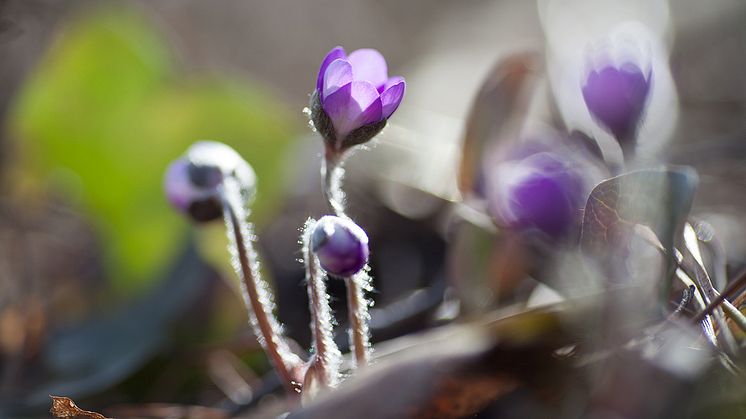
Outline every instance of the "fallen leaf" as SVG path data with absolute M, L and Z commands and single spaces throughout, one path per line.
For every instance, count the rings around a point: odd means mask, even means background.
M 55 418 L 94 419 L 107 419 L 106 417 L 98 413 L 81 409 L 68 397 L 49 395 L 52 400 L 52 405 L 50 412 Z

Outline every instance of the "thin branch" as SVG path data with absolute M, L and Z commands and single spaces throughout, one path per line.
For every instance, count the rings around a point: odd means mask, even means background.
M 717 293 L 703 264 L 699 244 L 699 240 L 691 224 L 685 223 L 683 237 L 684 238 L 683 261 L 685 265 L 687 261 L 692 264 L 694 268 L 694 279 L 701 292 L 706 305 L 717 298 Z M 723 348 L 730 354 L 736 354 L 738 345 L 735 338 L 728 327 L 723 310 L 718 307 L 713 310 L 713 317 L 722 337 Z
M 734 296 L 737 291 L 738 291 L 746 285 L 746 270 L 743 270 L 733 281 L 729 282 L 725 290 L 715 298 L 698 314 L 692 318 L 693 323 L 700 321 L 707 316 L 724 301 Z

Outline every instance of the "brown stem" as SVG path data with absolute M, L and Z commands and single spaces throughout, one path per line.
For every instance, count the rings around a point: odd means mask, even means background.
M 252 325 L 257 336 L 288 393 L 293 396 L 297 396 L 300 391 L 299 379 L 294 376 L 293 372 L 302 364 L 302 360 L 291 351 L 280 331 L 280 327 L 272 312 L 273 306 L 268 294 L 260 295 L 268 292 L 266 287 L 259 275 L 255 252 L 251 240 L 244 239 L 244 235 L 251 236 L 250 231 L 241 231 L 243 226 L 230 199 L 225 199 L 224 204 L 224 209 L 226 213 L 226 220 L 232 230 L 240 269 L 238 273 L 242 280 L 241 286 L 247 308 L 249 311 Z
M 352 351 L 354 354 L 356 368 L 366 367 L 369 363 L 369 348 L 368 317 L 367 302 L 363 293 L 364 291 L 362 286 L 356 277 L 349 277 L 345 279 L 347 291 L 350 331 L 350 342 Z

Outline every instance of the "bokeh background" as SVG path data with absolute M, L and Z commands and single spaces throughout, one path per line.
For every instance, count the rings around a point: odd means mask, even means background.
M 545 41 L 535 1 L 360 0 L 274 1 L 88 1 L 6 0 L 0 6 L 0 417 L 45 415 L 49 394 L 66 395 L 91 408 L 119 406 L 119 412 L 151 402 L 206 406 L 242 405 L 270 398 L 257 383 L 269 368 L 248 327 L 225 249 L 225 234 L 220 224 L 196 228 L 169 208 L 161 192 L 164 167 L 197 139 L 226 141 L 243 155 L 259 174 L 258 197 L 253 209 L 265 271 L 274 279 L 281 319 L 290 334 L 303 348 L 309 344 L 308 318 L 297 239 L 304 218 L 325 214 L 318 177 L 321 142 L 309 129 L 304 113 L 322 56 L 333 46 L 378 48 L 387 57 L 390 73 L 405 75 L 408 83 L 405 101 L 375 145 L 351 158 L 347 184 L 351 213 L 371 235 L 375 284 L 374 340 L 382 340 L 427 327 L 449 281 L 446 268 L 448 202 L 457 199 L 456 176 L 465 116 L 482 80 L 499 57 L 522 48 L 544 49 Z M 671 69 L 678 94 L 679 111 L 664 159 L 696 166 L 703 180 L 694 209 L 717 229 L 735 266 L 746 262 L 746 237 L 743 217 L 746 201 L 746 35 L 746 4 L 736 0 L 673 0 L 664 8 Z M 344 316 L 343 286 L 330 284 L 341 320 Z

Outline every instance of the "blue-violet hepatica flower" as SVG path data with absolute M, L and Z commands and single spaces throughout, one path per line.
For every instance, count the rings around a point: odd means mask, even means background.
M 321 267 L 330 274 L 339 277 L 350 277 L 363 269 L 368 261 L 369 253 L 368 238 L 363 229 L 349 219 L 333 216 L 325 216 L 318 220 L 311 233 L 311 249 L 318 257 Z
M 210 141 L 202 141 L 194 144 L 188 149 L 184 156 L 171 163 L 166 172 L 164 180 L 164 186 L 166 197 L 173 207 L 190 216 L 196 221 L 203 222 L 221 218 L 223 214 L 223 198 L 221 194 L 225 186 L 226 180 L 234 182 L 238 189 L 239 198 L 243 204 L 247 203 L 253 198 L 255 191 L 255 174 L 250 165 L 232 148 L 222 143 Z
M 634 146 L 639 125 L 643 116 L 650 91 L 652 73 L 645 74 L 635 63 L 626 62 L 620 66 L 608 65 L 590 72 L 582 89 L 583 98 L 592 116 L 606 129 L 614 135 L 624 150 Z
M 554 239 L 564 236 L 575 223 L 584 204 L 585 183 L 581 173 L 573 165 L 564 154 L 538 149 L 526 154 L 507 159 L 487 170 L 491 172 L 487 177 L 486 195 L 490 211 L 498 224 L 510 229 L 522 231 L 537 230 Z
M 375 49 L 359 49 L 347 55 L 342 47 L 336 47 L 329 52 L 322 62 L 317 79 L 316 88 L 311 100 L 311 117 L 315 127 L 333 149 L 340 150 L 369 141 L 385 126 L 387 120 L 399 106 L 404 95 L 406 85 L 402 77 L 389 77 L 385 58 Z

